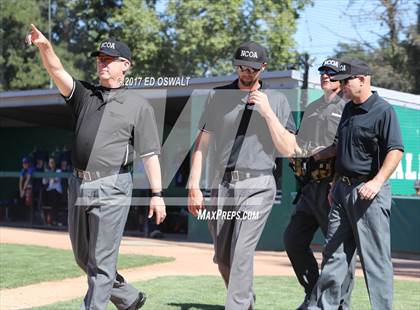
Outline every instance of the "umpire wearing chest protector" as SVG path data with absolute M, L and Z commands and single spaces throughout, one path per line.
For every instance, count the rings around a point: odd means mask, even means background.
M 276 192 L 276 184 L 273 176 L 274 160 L 278 153 L 288 156 L 295 153 L 295 127 L 286 98 L 280 92 L 270 89 L 260 77 L 266 66 L 267 58 L 265 49 L 257 43 L 249 42 L 240 46 L 236 52 L 234 61 L 238 78 L 231 84 L 216 88 L 210 97 L 200 122 L 200 131 L 193 154 L 191 172 L 189 183 L 189 211 L 194 215 L 201 213 L 223 211 L 236 217 L 217 216 L 209 220 L 209 229 L 213 239 L 215 253 L 214 259 L 225 282 L 227 290 L 225 308 L 229 310 L 253 309 L 256 298 L 253 289 L 253 260 L 256 247 L 273 204 Z M 202 167 L 208 150 L 211 150 L 212 158 L 210 170 L 215 172 L 211 193 L 211 203 L 204 209 L 202 193 L 200 189 L 200 179 Z M 249 211 L 258 216 L 251 219 L 242 217 Z
M 93 52 L 91 56 L 96 57 L 96 64 L 100 85 L 98 86 L 74 79 L 64 69 L 51 44 L 37 28 L 32 25 L 32 31 L 27 37 L 27 43 L 33 43 L 38 47 L 44 67 L 57 86 L 70 108 L 74 118 L 74 134 L 72 156 L 75 174 L 69 179 L 68 218 L 69 232 L 76 263 L 87 273 L 88 287 L 81 309 L 104 310 L 110 300 L 119 309 L 138 310 L 145 302 L 146 296 L 124 280 L 116 269 L 119 247 L 131 203 L 132 177 L 127 166 L 132 161 L 135 154 L 143 160 L 153 193 L 150 203 L 149 218 L 155 213 L 157 223 L 162 222 L 165 216 L 165 207 L 161 193 L 161 177 L 159 160 L 160 144 L 152 107 L 139 96 L 135 96 L 122 86 L 123 79 L 131 64 L 131 53 L 126 44 L 114 39 L 109 39 L 102 43 L 98 51 Z
M 327 199 L 334 171 L 333 167 L 336 150 L 332 146 L 343 109 L 347 101 L 343 96 L 339 81 L 330 80 L 339 70 L 340 60 L 330 58 L 325 60 L 318 70 L 320 75 L 320 83 L 324 93 L 322 97 L 313 102 L 306 108 L 297 137 L 298 143 L 306 157 L 292 159 L 294 171 L 301 184 L 299 197 L 294 211 L 284 234 L 284 242 L 285 248 L 299 282 L 304 288 L 306 295 L 303 302 L 297 309 L 302 310 L 307 309 L 311 292 L 317 281 L 319 275 L 318 264 L 310 247 L 311 242 L 318 227 L 326 236 L 330 207 Z M 350 295 L 353 285 L 353 279 L 355 263 L 353 262 L 342 288 L 341 309 L 349 309 Z
M 371 89 L 371 70 L 365 62 L 357 60 L 341 64 L 339 73 L 331 78 L 341 82 L 345 95 L 352 100 L 344 108 L 337 135 L 336 173 L 330 196 L 331 207 L 321 273 L 312 295 L 309 309 L 338 309 L 340 302 L 342 285 L 356 249 L 362 266 L 372 309 L 379 310 L 392 309 L 393 291 L 393 271 L 390 246 L 390 223 L 391 191 L 388 179 L 396 168 L 402 157 L 403 147 L 399 123 L 392 106 Z

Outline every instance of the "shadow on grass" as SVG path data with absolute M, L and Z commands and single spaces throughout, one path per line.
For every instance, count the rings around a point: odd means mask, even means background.
M 166 305 L 177 307 L 181 310 L 199 309 L 200 310 L 224 310 L 224 306 L 216 305 L 205 304 L 193 303 L 169 303 Z

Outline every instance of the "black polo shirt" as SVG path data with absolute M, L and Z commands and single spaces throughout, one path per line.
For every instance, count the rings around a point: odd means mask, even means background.
M 213 142 L 211 146 L 212 150 L 215 155 L 214 162 L 217 170 L 269 170 L 273 169 L 275 165 L 274 161 L 276 156 L 278 156 L 265 120 L 255 108 L 255 106 L 247 104 L 248 92 L 240 90 L 238 86 L 238 79 L 232 83 L 221 87 L 215 88 L 207 103 L 202 117 L 200 121 L 200 129 L 212 133 Z M 294 133 L 296 129 L 295 124 L 286 98 L 279 90 L 269 90 L 266 84 L 260 81 L 261 86 L 260 90 L 266 93 L 268 97 L 270 105 L 276 115 L 285 128 Z
M 124 88 L 111 89 L 100 86 L 95 86 L 86 82 L 74 80 L 73 90 L 69 97 L 65 99 L 71 108 L 74 118 L 74 138 L 72 152 L 72 159 L 74 167 L 84 170 L 97 171 L 116 169 L 131 162 L 134 156 L 147 156 L 160 153 L 160 142 L 153 110 L 149 103 L 135 91 Z
M 395 149 L 404 151 L 399 123 L 394 110 L 390 104 L 382 98 L 378 96 L 377 92 L 373 92 L 371 96 L 362 104 L 355 104 L 351 101 L 345 106 L 338 130 L 337 139 L 337 152 L 335 166 L 336 172 L 341 175 L 350 176 L 366 175 L 373 176 L 377 174 L 388 152 Z
M 342 93 L 340 93 L 335 96 L 331 102 L 327 103 L 323 96 L 309 104 L 304 113 L 297 136 L 297 140 L 300 147 L 306 150 L 311 151 L 318 147 L 322 146 L 327 147 L 334 143 L 334 139 L 337 133 L 337 129 L 342 115 L 342 112 L 347 101 L 342 98 Z

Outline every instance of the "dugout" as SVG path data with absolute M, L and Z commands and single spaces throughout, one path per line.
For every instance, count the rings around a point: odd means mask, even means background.
M 32 151 L 34 147 L 52 149 L 61 146 L 71 147 L 71 114 L 56 89 L 38 90 L 4 92 L 0 93 L 0 136 L 2 143 L 0 166 L 0 199 L 5 200 L 10 198 L 16 190 L 21 156 Z M 401 123 L 403 138 L 406 149 L 403 160 L 391 179 L 394 198 L 391 221 L 392 250 L 420 254 L 420 239 L 415 237 L 420 235 L 420 199 L 409 196 L 414 193 L 413 185 L 415 180 L 419 178 L 420 130 L 420 96 L 377 88 L 378 93 L 387 99 L 394 107 Z M 219 77 L 190 79 L 188 86 L 181 87 L 153 88 L 149 99 L 157 114 L 162 116 L 156 121 L 164 123 L 161 127 L 161 139 L 164 144 L 175 127 L 178 135 L 183 137 L 190 142 L 194 140 L 197 129 L 191 127 L 191 121 L 200 114 L 193 106 L 188 106 L 188 100 L 195 89 L 208 89 L 228 83 L 236 77 L 232 75 Z M 283 250 L 282 235 L 288 221 L 292 207 L 291 203 L 296 192 L 296 183 L 293 175 L 285 160 L 281 160 L 277 200 L 257 248 L 267 250 Z M 310 76 L 307 93 L 300 89 L 303 79 L 302 74 L 296 70 L 283 71 L 265 72 L 264 77 L 271 87 L 284 90 L 298 125 L 300 113 L 307 103 L 322 95 L 317 76 Z M 179 202 L 185 201 L 186 194 L 185 185 L 188 174 L 190 157 L 187 153 L 164 193 L 173 200 L 167 201 L 168 211 L 176 217 L 181 213 L 182 208 Z M 206 223 L 187 215 L 188 229 L 179 233 L 187 233 L 188 241 L 211 242 Z M 162 153 L 163 166 L 177 155 L 170 152 Z M 132 228 L 137 221 L 138 214 L 130 213 L 127 228 Z M 191 118 L 179 120 L 179 116 L 187 110 Z M 318 233 L 315 243 L 322 244 L 322 238 Z

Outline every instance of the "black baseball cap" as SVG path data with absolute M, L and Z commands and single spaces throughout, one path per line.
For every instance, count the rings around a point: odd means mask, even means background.
M 262 46 L 257 43 L 251 41 L 242 44 L 236 51 L 234 59 L 234 65 L 238 66 L 242 65 L 251 67 L 256 69 L 260 69 L 267 61 L 267 56 L 266 49 Z
M 318 69 L 318 71 L 328 68 L 334 70 L 335 72 L 339 72 L 341 61 L 335 58 L 327 58 Z
M 94 57 L 98 56 L 99 54 L 103 54 L 115 57 L 121 57 L 131 61 L 131 52 L 128 46 L 124 43 L 120 41 L 113 38 L 109 38 L 101 43 L 98 51 L 91 52 L 91 56 Z
M 344 80 L 352 76 L 359 75 L 372 75 L 372 71 L 368 64 L 366 62 L 359 60 L 355 59 L 347 62 L 342 62 L 340 65 L 340 69 L 338 73 L 330 78 L 330 80 L 335 81 Z

